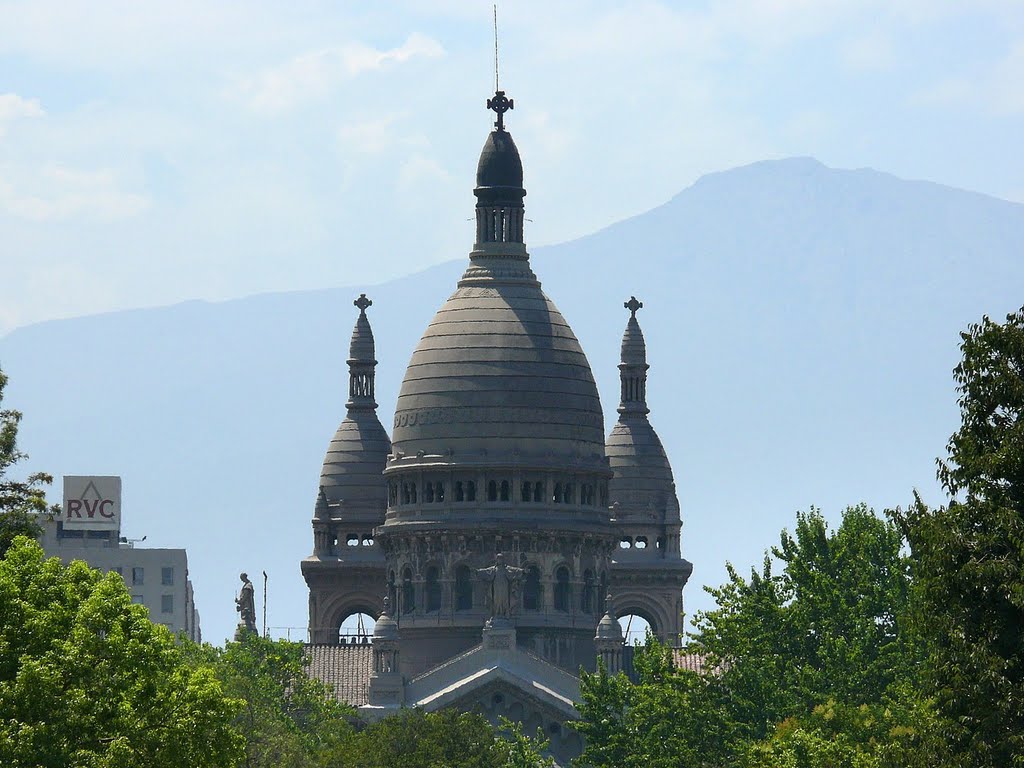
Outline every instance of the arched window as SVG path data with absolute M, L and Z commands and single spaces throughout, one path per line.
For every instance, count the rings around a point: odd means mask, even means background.
M 437 482 L 435 487 L 436 499 L 437 502 L 444 502 L 445 498 L 445 493 L 444 486 L 443 482 Z
M 403 483 L 402 503 L 407 504 L 411 503 L 411 498 L 410 487 L 408 483 Z
M 561 503 L 562 495 L 562 483 L 555 483 L 553 497 L 552 499 L 553 503 L 557 504 Z
M 597 598 L 597 606 L 599 614 L 604 614 L 606 607 L 606 597 L 608 593 L 608 578 L 606 572 L 602 572 L 600 579 Z
M 434 500 L 434 487 L 433 483 L 428 481 L 425 485 L 424 490 L 424 503 L 432 503 Z
M 570 504 L 573 500 L 573 486 L 571 483 L 567 483 L 564 488 L 563 503 Z
M 535 566 L 529 566 L 527 570 L 523 588 L 523 608 L 526 610 L 538 610 L 540 605 L 542 587 L 540 581 L 540 574 L 539 569 Z
M 427 568 L 426 577 L 426 609 L 428 612 L 439 611 L 441 607 L 441 587 L 439 579 L 439 572 L 437 566 L 431 566 Z
M 497 485 L 496 481 L 492 480 L 488 482 L 487 489 L 487 501 L 497 501 Z
M 410 486 L 410 491 L 411 503 L 417 503 L 417 492 L 416 483 L 412 483 Z
M 543 501 L 544 486 L 543 482 L 538 481 L 534 483 L 534 489 L 533 500 L 535 503 L 539 503 Z
M 593 602 L 594 580 L 592 571 L 588 569 L 584 573 L 584 580 L 581 598 L 581 610 L 585 613 L 592 614 Z
M 402 613 L 411 613 L 415 608 L 415 595 L 411 569 L 405 568 L 403 572 L 402 587 Z
M 398 487 L 396 483 L 392 482 L 389 485 L 389 495 L 388 497 L 389 505 L 393 506 L 397 505 L 398 501 Z
M 554 606 L 556 610 L 568 612 L 570 605 L 570 592 L 571 590 L 569 569 L 565 566 L 560 566 L 556 572 L 556 581 L 554 589 Z
M 508 480 L 502 480 L 500 487 L 500 497 L 501 501 L 510 501 L 510 484 Z
M 521 486 L 521 501 L 525 503 L 531 501 L 532 492 L 531 491 L 531 483 L 527 481 L 524 481 Z
M 468 610 L 472 609 L 473 593 L 470 568 L 465 565 L 460 565 L 456 568 L 455 577 L 455 606 L 456 610 Z
M 462 481 L 456 481 L 454 487 L 455 499 L 454 497 L 455 502 L 461 502 L 465 500 L 464 490 Z
M 476 500 L 476 486 L 475 481 L 470 480 L 467 484 L 466 496 L 466 500 L 472 502 Z
M 604 507 L 608 507 L 608 488 L 607 483 L 602 482 L 600 486 L 600 506 Z

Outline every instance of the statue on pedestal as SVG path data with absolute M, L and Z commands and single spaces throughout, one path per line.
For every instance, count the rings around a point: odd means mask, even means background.
M 490 582 L 490 590 L 489 607 L 491 611 L 491 617 L 488 621 L 488 626 L 497 621 L 507 623 L 512 613 L 513 593 L 516 585 L 523 577 L 525 573 L 524 569 L 506 565 L 503 553 L 497 553 L 494 566 L 477 570 L 478 576 L 485 581 Z
M 236 598 L 236 610 L 239 614 L 239 621 L 235 635 L 235 641 L 240 640 L 242 635 L 246 633 L 257 633 L 254 597 L 254 588 L 246 573 L 242 572 L 240 576 L 242 584 L 239 594 Z

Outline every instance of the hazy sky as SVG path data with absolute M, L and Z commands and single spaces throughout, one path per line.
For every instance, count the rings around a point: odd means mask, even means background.
M 259 292 L 378 281 L 465 254 L 470 246 L 473 168 L 491 119 L 482 104 L 494 89 L 491 4 L 462 1 L 412 3 L 258 2 L 57 2 L 0 2 L 0 331 L 44 319 L 199 298 L 228 298 Z M 836 167 L 869 167 L 1024 201 L 1024 1 L 812 0 L 581 3 L 504 1 L 499 8 L 502 85 L 517 104 L 507 121 L 525 158 L 530 244 L 571 239 L 667 200 L 703 173 L 775 156 L 810 155 Z

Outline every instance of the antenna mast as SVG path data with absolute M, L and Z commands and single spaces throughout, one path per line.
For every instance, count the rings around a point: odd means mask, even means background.
M 495 69 L 495 90 L 496 92 L 500 90 L 499 81 L 499 57 L 498 40 L 497 17 L 497 13 L 496 2 L 493 6 L 494 45 L 495 51 L 494 63 Z

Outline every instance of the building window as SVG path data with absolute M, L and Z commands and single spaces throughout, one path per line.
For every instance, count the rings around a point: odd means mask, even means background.
M 510 501 L 510 483 L 506 480 L 502 480 L 500 488 L 500 497 L 501 501 Z
M 426 579 L 426 609 L 428 612 L 439 611 L 441 607 L 441 586 L 439 580 L 438 567 L 432 566 L 427 568 Z
M 561 565 L 556 572 L 556 581 L 554 589 L 554 606 L 556 610 L 568 612 L 570 604 L 570 574 L 567 567 Z
M 555 483 L 554 490 L 552 500 L 555 504 L 561 503 L 562 495 L 562 483 Z
M 543 482 L 537 481 L 534 485 L 533 501 L 536 503 L 541 503 L 543 499 L 544 490 L 544 486 Z
M 527 610 L 538 610 L 540 605 L 541 591 L 540 576 L 539 569 L 535 566 L 530 566 L 527 570 L 523 591 L 523 607 Z
M 440 503 L 445 501 L 445 496 L 444 483 L 439 481 L 436 485 L 436 502 Z
M 475 481 L 468 481 L 467 483 L 466 500 L 472 502 L 476 500 L 476 486 Z
M 173 594 L 163 594 L 161 597 L 161 613 L 173 613 L 174 609 L 174 598 Z
M 174 586 L 174 567 L 163 567 L 161 577 L 163 586 Z
M 463 502 L 465 499 L 464 490 L 462 481 L 456 481 L 454 486 L 455 502 Z
M 532 492 L 531 491 L 531 483 L 527 481 L 522 483 L 521 490 L 521 501 L 525 503 L 531 501 Z
M 594 580 L 592 571 L 586 570 L 584 573 L 584 579 L 583 590 L 581 598 L 581 610 L 588 614 L 592 613 L 593 603 Z
M 472 610 L 473 593 L 470 568 L 465 565 L 459 565 L 456 569 L 455 592 L 455 603 L 456 610 Z
M 497 501 L 497 485 L 496 481 L 492 480 L 488 482 L 487 489 L 487 501 Z
M 411 613 L 415 607 L 415 595 L 411 569 L 407 568 L 403 571 L 402 590 L 402 605 L 401 609 L 402 613 Z
M 132 567 L 132 586 L 139 586 L 144 585 L 144 567 Z
M 424 503 L 433 503 L 435 498 L 433 482 L 428 481 L 424 487 Z
M 130 597 L 133 604 L 143 604 L 143 596 L 140 594 L 134 594 Z

